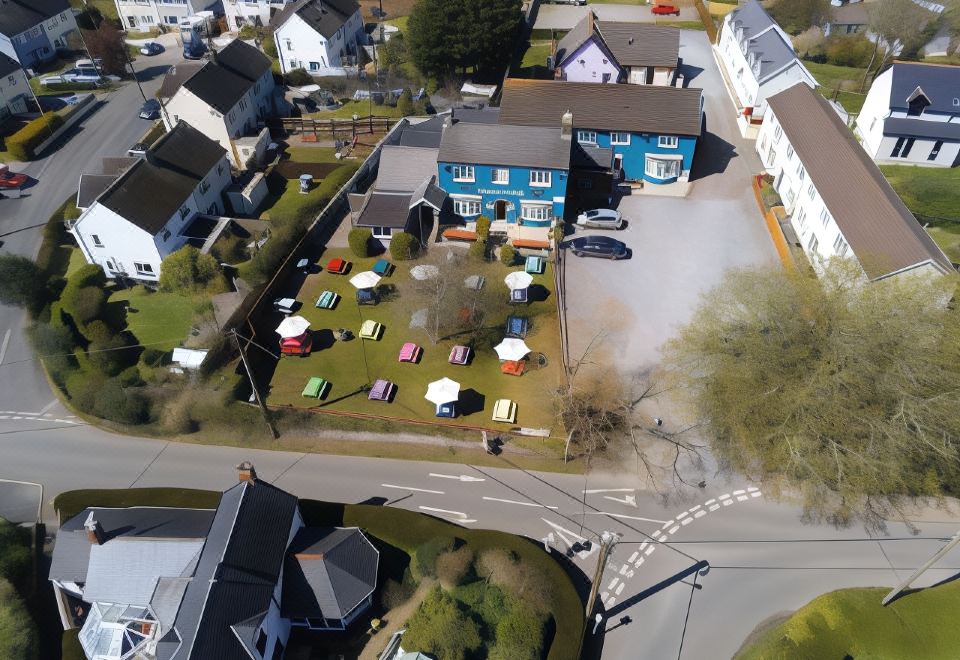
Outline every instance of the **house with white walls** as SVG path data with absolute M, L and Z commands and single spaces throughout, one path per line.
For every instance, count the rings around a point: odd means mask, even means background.
M 907 208 L 827 100 L 806 85 L 799 83 L 768 98 L 769 108 L 758 136 L 756 149 L 789 215 L 789 222 L 796 239 L 815 268 L 832 257 L 853 258 L 859 263 L 866 278 L 873 281 L 907 273 L 944 274 L 955 271 L 952 264 Z
M 69 47 L 68 41 L 71 34 L 77 32 L 77 24 L 68 0 L 0 0 L 0 52 L 18 61 L 23 68 L 32 68 L 43 62 L 55 59 L 58 49 L 65 49 Z
M 230 166 L 223 147 L 186 122 L 182 121 L 147 150 L 144 157 L 120 173 L 93 201 L 69 229 L 88 263 L 100 265 L 108 278 L 124 277 L 145 282 L 159 282 L 161 260 L 188 243 L 199 241 L 202 246 L 205 237 L 192 229 L 200 214 L 220 215 L 224 212 L 223 191 L 232 182 Z
M 5 54 L 0 53 L 0 125 L 13 115 L 28 112 L 28 104 L 32 97 L 32 93 L 23 70 L 17 61 Z
M 236 141 L 242 137 L 262 134 L 261 120 L 273 115 L 276 110 L 274 82 L 270 59 L 255 47 L 237 39 L 218 52 L 212 54 L 210 60 L 180 84 L 166 105 L 163 119 L 168 131 L 181 120 L 187 122 L 207 136 L 215 140 L 226 150 L 232 164 L 240 170 L 247 166 Z
M 178 32 L 181 21 L 202 11 L 213 11 L 219 15 L 221 0 L 113 0 L 124 28 L 131 31 L 147 31 L 164 26 L 168 29 Z
M 64 629 L 79 628 L 78 638 L 88 660 L 212 660 L 283 659 L 293 626 L 319 630 L 343 630 L 370 606 L 376 585 L 379 552 L 359 528 L 306 526 L 298 498 L 258 478 L 250 462 L 237 465 L 239 483 L 223 492 L 216 508 L 128 507 L 89 507 L 64 522 L 57 533 L 49 575 Z
M 945 167 L 960 166 L 960 67 L 954 66 L 908 62 L 896 62 L 875 79 L 857 119 L 855 129 L 863 147 L 874 160 L 880 162 Z
M 359 4 L 354 0 L 298 0 L 298 2 L 288 5 L 274 17 L 272 23 L 275 27 L 273 34 L 281 70 L 285 74 L 299 68 L 317 76 L 341 76 L 357 66 L 357 58 L 361 45 L 367 42 Z
M 753 140 L 765 114 L 769 97 L 799 82 L 815 88 L 818 82 L 798 58 L 789 37 L 765 10 L 758 0 L 749 0 L 724 18 L 718 43 L 713 48 L 729 94 L 736 109 L 741 135 Z
M 229 30 L 234 31 L 246 26 L 263 27 L 270 25 L 271 19 L 287 5 L 294 3 L 298 0 L 222 0 L 223 9 Z

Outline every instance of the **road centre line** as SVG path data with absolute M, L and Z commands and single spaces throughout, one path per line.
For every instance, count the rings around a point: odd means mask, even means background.
M 8 328 L 4 336 L 2 343 L 0 346 L 0 363 L 1 365 L 5 356 L 10 338 L 12 329 Z
M 623 514 L 613 513 L 601 511 L 589 511 L 584 513 L 587 515 L 603 515 L 618 518 L 656 523 L 665 523 L 667 521 Z
M 612 489 L 586 489 L 582 491 L 585 494 L 593 494 L 611 492 L 633 492 L 637 489 L 633 488 L 614 488 Z
M 482 499 L 488 501 L 493 501 L 520 505 L 555 510 L 559 508 L 556 506 L 542 505 L 542 504 L 531 502 L 524 502 L 513 500 L 483 496 Z
M 381 484 L 381 487 L 389 488 L 412 491 L 421 492 L 432 494 L 445 494 L 444 491 L 431 490 L 427 489 L 423 489 L 412 487 L 388 484 Z
M 429 476 L 438 478 L 442 478 L 461 481 L 462 482 L 483 482 L 486 480 L 483 478 L 474 477 L 467 475 L 451 475 L 435 473 L 429 473 L 428 477 Z
M 461 512 L 426 506 L 419 506 L 418 508 L 422 510 L 440 513 L 444 513 L 466 518 L 468 514 Z

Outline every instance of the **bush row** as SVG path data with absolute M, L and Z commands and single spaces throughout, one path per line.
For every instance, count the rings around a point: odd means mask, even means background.
M 63 125 L 64 121 L 60 115 L 48 112 L 31 121 L 13 135 L 6 139 L 6 146 L 12 158 L 19 161 L 28 161 L 34 157 L 34 149 L 50 136 L 55 131 Z

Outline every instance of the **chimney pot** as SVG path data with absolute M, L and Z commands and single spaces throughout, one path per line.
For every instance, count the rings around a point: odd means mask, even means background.
M 572 140 L 573 124 L 573 114 L 568 108 L 561 117 L 561 139 L 568 140 Z
M 241 482 L 255 482 L 257 477 L 255 469 L 253 465 L 250 461 L 244 461 L 236 466 L 238 473 L 238 480 Z
M 84 528 L 85 528 L 88 541 L 92 544 L 101 545 L 105 542 L 105 535 L 101 525 L 95 518 L 93 512 L 91 511 L 84 523 Z

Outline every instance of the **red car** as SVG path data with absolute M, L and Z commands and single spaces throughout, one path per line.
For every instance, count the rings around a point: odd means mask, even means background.
M 28 180 L 28 175 L 16 173 L 10 171 L 8 166 L 0 163 L 0 188 L 14 189 L 22 187 Z
M 676 6 L 664 4 L 657 4 L 652 7 L 651 12 L 656 15 L 675 15 L 680 16 L 680 11 Z

